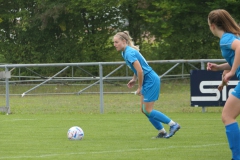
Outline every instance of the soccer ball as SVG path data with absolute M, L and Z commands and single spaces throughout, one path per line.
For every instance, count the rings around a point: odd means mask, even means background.
M 84 132 L 83 131 L 80 127 L 76 126 L 74 126 L 70 128 L 67 133 L 67 136 L 69 140 L 82 140 L 84 136 Z

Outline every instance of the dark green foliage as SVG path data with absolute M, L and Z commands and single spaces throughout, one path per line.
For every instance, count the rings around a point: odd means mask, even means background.
M 214 9 L 221 8 L 228 10 L 239 23 L 240 18 L 238 11 L 239 1 L 233 0 L 217 0 L 213 1 L 209 0 L 202 1 L 196 0 L 163 0 L 159 1 L 155 0 L 130 0 L 132 1 L 124 0 L 117 1 L 101 0 L 90 1 L 88 0 L 24 0 L 0 0 L 0 63 L 62 63 L 85 62 L 95 62 L 122 61 L 121 55 L 117 52 L 113 46 L 112 38 L 115 33 L 119 31 L 128 30 L 136 44 L 140 46 L 141 51 L 147 60 L 192 59 L 222 58 L 220 52 L 218 44 L 219 39 L 213 36 L 208 27 L 207 22 L 207 17 L 209 12 Z M 89 69 L 92 74 L 98 75 L 98 70 L 95 66 Z M 108 67 L 107 72 L 111 71 L 112 67 Z M 160 68 L 159 72 L 163 72 Z

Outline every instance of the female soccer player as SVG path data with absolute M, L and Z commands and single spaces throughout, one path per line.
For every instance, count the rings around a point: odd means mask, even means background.
M 115 47 L 117 51 L 121 51 L 121 54 L 127 65 L 134 73 L 133 77 L 127 84 L 128 88 L 132 88 L 135 84 L 138 79 L 138 88 L 136 92 L 137 95 L 141 96 L 141 111 L 147 116 L 149 120 L 152 124 L 159 132 L 156 138 L 169 138 L 176 134 L 174 133 L 180 129 L 180 125 L 172 120 L 164 114 L 158 111 L 153 109 L 154 103 L 158 99 L 160 90 L 160 78 L 155 72 L 148 64 L 145 59 L 141 54 L 138 47 L 134 45 L 131 37 L 130 36 L 128 30 L 123 32 L 119 32 L 115 35 L 113 39 Z M 165 130 L 162 123 L 168 124 L 170 127 L 169 135 Z
M 210 12 L 208 16 L 208 24 L 211 31 L 214 35 L 220 38 L 220 45 L 222 56 L 226 59 L 227 63 L 220 64 L 218 65 L 214 63 L 207 63 L 207 70 L 217 71 L 220 70 L 230 70 L 223 76 L 223 80 L 226 84 L 235 74 L 240 80 L 240 36 L 240 28 L 236 22 L 226 10 L 221 9 L 217 9 Z M 225 126 L 227 138 L 228 140 L 229 146 L 232 152 L 232 160 L 240 160 L 240 137 L 239 128 L 238 124 L 236 120 L 237 117 L 240 113 L 240 82 L 234 89 L 234 90 L 228 98 L 222 111 L 222 120 Z

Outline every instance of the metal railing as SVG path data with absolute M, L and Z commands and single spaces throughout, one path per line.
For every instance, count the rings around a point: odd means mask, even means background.
M 100 62 L 78 63 L 58 63 L 36 64 L 4 64 L 0 65 L 0 70 L 1 68 L 5 71 L 0 72 L 0 78 L 1 82 L 5 83 L 6 93 L 5 91 L 6 101 L 6 106 L 5 106 L 7 114 L 11 113 L 10 109 L 9 100 L 9 84 L 11 83 L 10 78 L 11 80 L 11 72 L 13 69 L 27 67 L 29 68 L 34 67 L 64 67 L 64 68 L 51 77 L 45 77 L 45 79 L 39 79 L 34 82 L 41 82 L 30 89 L 22 93 L 22 98 L 23 97 L 33 90 L 42 85 L 50 81 L 56 80 L 62 80 L 60 81 L 66 80 L 66 77 L 60 77 L 57 78 L 58 75 L 70 67 L 77 66 L 98 66 L 99 68 L 99 77 L 94 77 L 95 82 L 89 85 L 85 88 L 79 91 L 78 95 L 94 85 L 99 83 L 100 87 L 99 91 L 100 97 L 100 113 L 104 113 L 103 89 L 103 81 L 107 79 L 120 79 L 121 77 L 110 77 L 110 76 L 124 66 L 125 66 L 125 62 L 123 61 L 119 61 L 121 62 Z M 181 59 L 183 60 L 162 60 L 148 61 L 149 64 L 168 64 L 170 63 L 175 64 L 159 77 L 167 77 L 170 72 L 175 68 L 181 64 L 182 64 L 182 73 L 179 75 L 184 76 L 184 66 L 183 64 L 188 64 L 191 68 L 204 70 L 206 67 L 206 63 L 209 62 L 213 62 L 217 63 L 222 62 L 227 62 L 223 59 L 199 59 L 185 60 Z M 118 67 L 105 76 L 103 76 L 103 66 L 107 66 L 105 65 L 119 65 Z M 77 79 L 78 81 L 85 80 L 93 80 L 93 77 L 78 77 Z M 201 64 L 201 68 L 197 68 L 194 64 L 198 64 L 200 63 Z M 77 80 L 72 77 L 67 77 L 67 81 L 68 80 L 72 79 Z M 124 79 L 128 79 L 131 77 L 122 77 Z

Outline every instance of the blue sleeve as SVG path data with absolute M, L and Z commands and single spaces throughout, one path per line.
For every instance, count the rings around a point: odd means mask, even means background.
M 132 64 L 137 60 L 138 60 L 136 56 L 134 51 L 129 52 L 126 56 L 126 59 Z
M 222 36 L 222 40 L 221 38 L 220 43 L 221 49 L 229 49 L 227 50 L 232 49 L 231 46 L 233 42 L 236 38 L 236 36 L 232 34 L 226 34 L 226 36 L 225 34 L 223 38 Z

